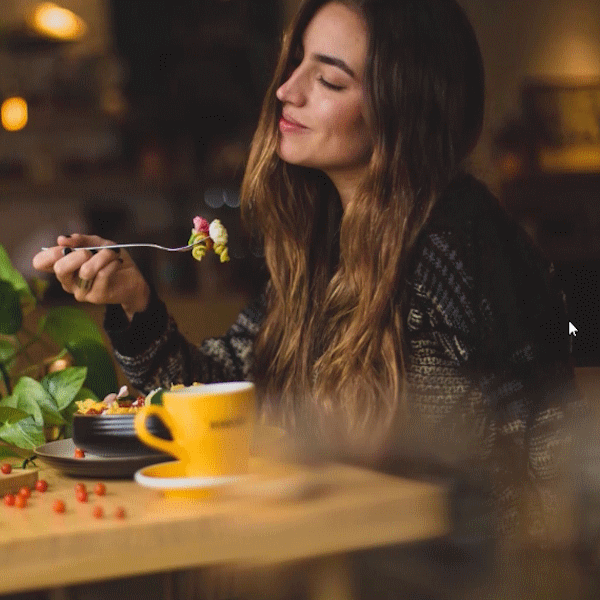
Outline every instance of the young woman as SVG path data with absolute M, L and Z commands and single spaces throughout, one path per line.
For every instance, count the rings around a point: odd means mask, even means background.
M 52 272 L 77 300 L 108 304 L 105 325 L 124 372 L 141 391 L 181 382 L 254 379 L 264 413 L 296 431 L 318 431 L 329 442 L 377 448 L 407 429 L 434 432 L 431 438 L 468 449 L 490 464 L 504 530 L 516 528 L 520 490 L 529 481 L 541 505 L 545 487 L 557 474 L 556 458 L 569 401 L 575 396 L 566 313 L 550 268 L 483 185 L 463 172 L 463 164 L 478 138 L 483 118 L 484 80 L 480 50 L 468 20 L 454 0 L 304 0 L 283 41 L 282 51 L 255 135 L 242 188 L 244 216 L 263 238 L 269 281 L 264 294 L 244 311 L 223 338 L 206 340 L 198 347 L 188 343 L 126 253 L 75 251 L 63 256 L 62 248 L 110 243 L 97 237 L 77 234 L 58 238 L 58 245 L 35 256 L 34 267 Z

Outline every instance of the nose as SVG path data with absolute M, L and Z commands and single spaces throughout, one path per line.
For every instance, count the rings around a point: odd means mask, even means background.
M 282 102 L 297 105 L 302 105 L 305 101 L 305 94 L 303 88 L 301 72 L 296 68 L 291 74 L 285 82 L 277 89 L 276 94 L 277 98 Z

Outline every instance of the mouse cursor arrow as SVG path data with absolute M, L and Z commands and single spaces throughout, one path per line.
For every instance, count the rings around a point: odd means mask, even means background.
M 575 337 L 578 330 L 570 321 L 569 324 L 569 335 L 574 335 Z

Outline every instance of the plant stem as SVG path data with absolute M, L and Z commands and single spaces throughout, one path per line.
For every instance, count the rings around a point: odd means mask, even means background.
M 7 391 L 8 395 L 12 395 L 12 387 L 11 385 L 9 376 L 4 364 L 4 363 L 0 362 L 0 372 L 2 375 Z
M 37 363 L 27 366 L 17 373 L 17 376 L 20 377 L 28 374 L 35 371 L 36 369 L 42 372 L 44 368 L 66 355 L 69 352 L 65 349 L 62 349 L 59 353 L 53 356 L 46 358 L 42 360 Z
M 43 346 L 45 350 L 50 350 L 55 351 L 55 349 L 51 346 L 40 336 L 35 336 L 31 333 L 31 339 L 24 344 L 22 344 L 19 339 L 20 347 L 10 358 L 15 358 L 22 354 L 24 354 L 27 359 L 31 362 L 33 361 L 27 351 L 27 349 L 33 345 L 38 342 Z
M 28 335 L 31 339 L 31 341 L 27 343 L 26 347 L 34 343 L 39 341 L 39 342 L 46 350 L 51 351 L 53 350 L 53 346 L 46 341 L 42 336 L 43 331 L 38 333 L 39 332 L 34 332 L 27 328 L 22 326 L 21 330 Z
M 28 362 L 32 363 L 33 361 L 30 355 L 27 350 L 31 346 L 37 341 L 35 339 L 31 339 L 24 344 L 17 336 L 17 340 L 20 346 L 14 356 L 16 356 L 22 353 Z

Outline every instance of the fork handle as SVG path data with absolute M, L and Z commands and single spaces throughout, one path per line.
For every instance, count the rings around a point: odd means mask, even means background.
M 91 250 L 112 249 L 119 249 L 123 247 L 127 247 L 136 246 L 140 244 L 116 244 L 114 245 L 103 246 L 89 247 L 63 247 L 63 253 L 64 255 L 64 250 L 68 249 L 73 251 L 78 250 L 88 250 L 93 251 Z M 41 250 L 44 251 L 51 249 L 48 247 L 42 247 Z

